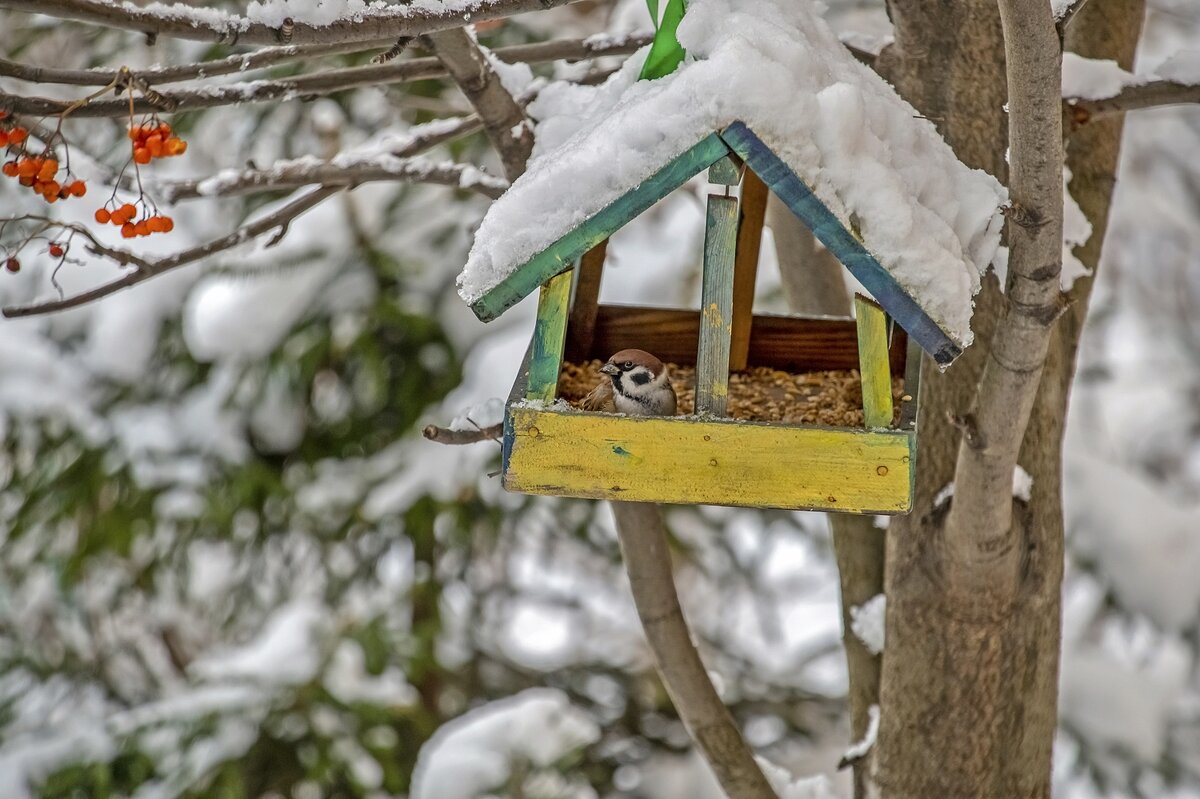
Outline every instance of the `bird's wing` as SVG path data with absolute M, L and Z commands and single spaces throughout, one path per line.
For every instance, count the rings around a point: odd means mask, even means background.
M 609 380 L 604 380 L 581 401 L 580 406 L 583 410 L 598 412 L 615 413 L 615 403 L 613 386 Z

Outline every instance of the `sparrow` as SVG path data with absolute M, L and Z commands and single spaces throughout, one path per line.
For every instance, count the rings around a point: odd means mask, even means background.
M 586 410 L 644 416 L 673 416 L 676 412 L 676 395 L 669 378 L 665 365 L 654 355 L 639 349 L 625 349 L 613 355 L 599 370 L 610 379 L 604 380 L 583 400 L 582 407 Z

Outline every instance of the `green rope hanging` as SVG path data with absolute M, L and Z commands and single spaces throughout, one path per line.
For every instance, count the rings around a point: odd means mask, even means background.
M 677 29 L 685 11 L 685 0 L 668 0 L 660 22 L 658 0 L 646 0 L 651 17 L 655 27 L 655 36 L 638 80 L 651 80 L 671 74 L 683 60 L 685 53 L 677 38 Z

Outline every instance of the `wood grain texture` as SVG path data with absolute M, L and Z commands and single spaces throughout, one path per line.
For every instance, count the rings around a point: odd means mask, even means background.
M 886 514 L 905 513 L 910 509 L 911 466 L 914 435 L 907 432 L 854 430 L 697 419 L 693 417 L 634 417 L 539 409 L 518 405 L 509 408 L 505 489 L 519 492 L 626 501 L 708 504 Z
M 811 191 L 799 177 L 781 160 L 742 122 L 735 122 L 721 133 L 722 138 L 797 216 L 805 221 L 825 247 L 838 258 L 907 332 L 941 365 L 949 365 L 961 352 L 961 348 L 895 280 L 892 276 L 861 243 Z
M 471 308 L 482 321 L 491 321 L 532 292 L 552 277 L 572 268 L 577 259 L 692 177 L 729 153 L 729 147 L 715 134 L 711 134 L 671 161 L 656 173 L 581 224 L 507 276 L 497 285 L 471 304 Z
M 735 159 L 731 157 L 725 157 L 715 162 L 709 169 L 707 177 L 708 183 L 731 186 L 737 184 L 741 178 L 742 165 L 739 159 Z
M 733 285 L 733 317 L 730 348 L 730 370 L 746 369 L 749 350 L 754 298 L 762 235 L 769 192 L 765 184 L 752 170 L 745 170 L 742 185 Z
M 737 236 L 738 201 L 734 198 L 710 195 L 707 203 L 699 343 L 697 354 L 696 385 L 696 413 L 721 416 L 725 414 L 728 396 L 729 359 L 733 309 L 733 275 Z
M 759 314 L 752 317 L 748 366 L 764 366 L 794 372 L 834 369 L 857 369 L 859 365 L 856 327 L 853 320 L 828 317 L 795 317 Z M 586 357 L 604 360 L 614 352 L 631 347 L 646 349 L 665 361 L 682 365 L 696 365 L 700 320 L 696 310 L 617 305 L 599 305 L 593 347 Z M 893 376 L 905 374 L 906 336 L 902 330 L 897 330 L 888 352 Z
M 893 409 L 888 351 L 886 314 L 878 304 L 856 293 L 854 300 L 858 338 L 859 356 L 864 416 L 864 425 L 870 429 L 889 428 L 893 417 Z
M 539 296 L 537 315 L 529 363 L 527 398 L 548 401 L 555 398 L 562 359 L 568 313 L 568 304 L 571 286 L 571 273 L 563 273 L 554 277 L 543 287 Z
M 591 350 L 594 337 L 599 295 L 608 241 L 605 239 L 582 256 L 575 273 L 575 284 L 567 332 L 566 357 L 570 360 L 580 361 L 585 359 Z

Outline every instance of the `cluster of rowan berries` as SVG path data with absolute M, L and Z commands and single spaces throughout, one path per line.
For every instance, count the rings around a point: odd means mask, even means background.
M 148 164 L 155 158 L 168 157 L 181 155 L 187 150 L 187 142 L 174 135 L 169 124 L 165 123 L 144 125 L 132 125 L 127 132 L 133 147 L 133 160 L 140 165 Z
M 169 216 L 155 213 L 146 216 L 135 222 L 134 218 L 137 214 L 137 208 L 129 202 L 110 210 L 104 206 L 95 212 L 94 219 L 101 224 L 112 224 L 120 227 L 122 237 L 131 238 L 150 235 L 154 233 L 167 233 L 174 229 L 173 219 Z
M 5 162 L 0 169 L 5 176 L 16 178 L 22 186 L 29 187 L 49 204 L 58 200 L 84 196 L 87 190 L 84 181 L 68 177 L 61 181 L 56 178 L 60 168 L 59 161 L 52 157 L 36 157 L 24 155 L 16 159 Z
M 24 143 L 28 137 L 28 132 L 26 128 L 19 126 L 14 126 L 8 127 L 0 126 L 0 148 L 5 148 L 11 146 L 18 146 Z M 4 112 L 0 112 L 0 120 L 2 120 L 8 115 Z

